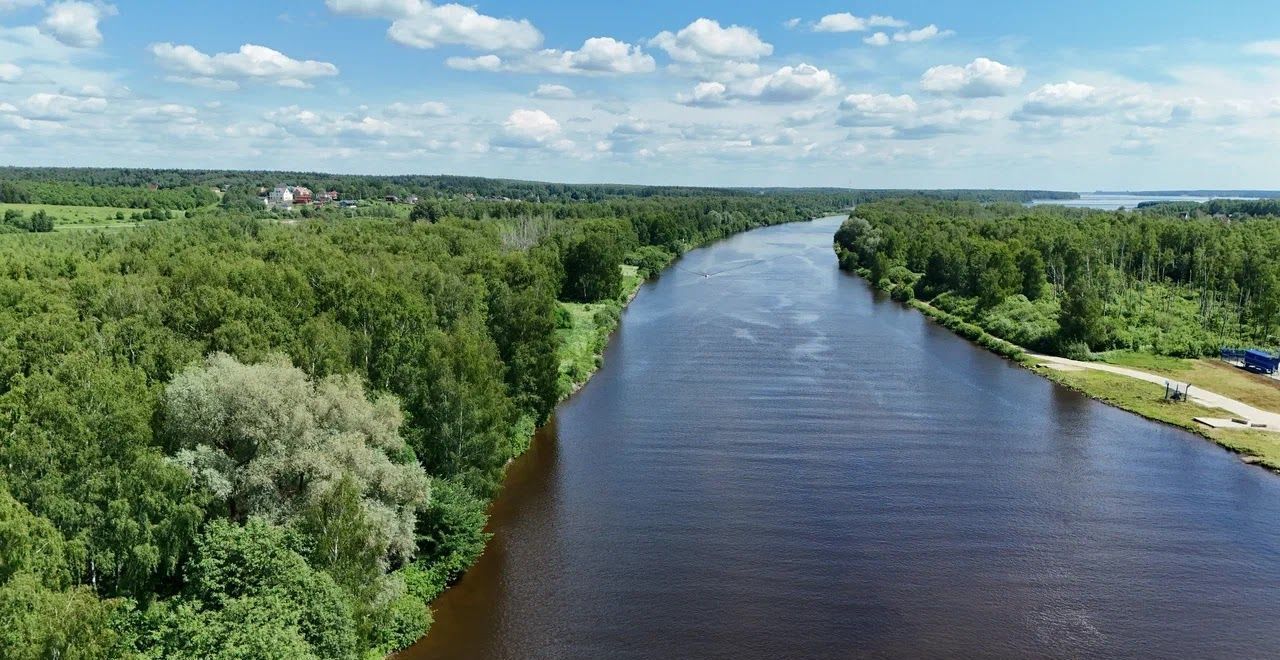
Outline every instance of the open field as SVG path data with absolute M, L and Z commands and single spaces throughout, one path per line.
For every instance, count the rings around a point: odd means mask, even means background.
M 24 204 L 0 203 L 0 215 L 9 210 L 17 210 L 28 216 L 38 211 L 42 210 L 55 219 L 55 226 L 65 225 L 106 224 L 118 222 L 131 217 L 139 209 L 131 209 L 107 207 L 73 206 L 63 206 L 44 204 Z M 123 218 L 119 218 L 118 214 L 123 214 Z

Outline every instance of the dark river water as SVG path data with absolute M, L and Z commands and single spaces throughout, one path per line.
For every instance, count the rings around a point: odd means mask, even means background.
M 627 312 L 597 377 L 566 404 L 513 469 L 492 514 L 493 540 L 478 566 L 437 602 L 432 632 L 403 658 L 800 658 L 1047 657 L 1280 658 L 1280 478 L 1241 462 L 1202 439 L 1093 402 L 980 350 L 837 270 L 830 243 L 838 218 L 757 230 L 694 252 L 642 291 Z

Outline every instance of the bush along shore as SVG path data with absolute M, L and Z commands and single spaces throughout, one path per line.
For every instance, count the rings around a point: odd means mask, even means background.
M 835 235 L 834 248 L 841 266 L 958 334 L 1041 375 L 1095 399 L 1151 419 L 1183 428 L 1241 455 L 1244 461 L 1280 472 L 1280 432 L 1209 428 L 1195 418 L 1233 418 L 1230 413 L 1189 402 L 1169 402 L 1161 386 L 1122 375 L 1086 368 L 1053 368 L 1027 349 L 1082 361 L 1116 364 L 1234 398 L 1262 410 L 1280 411 L 1280 383 L 1207 358 L 1222 344 L 1273 346 L 1272 329 L 1277 312 L 1229 279 L 1215 270 L 1241 263 L 1220 255 L 1216 264 L 1198 241 L 1196 260 L 1183 260 L 1173 237 L 1229 231 L 1212 221 L 1198 222 L 1156 215 L 915 200 L 892 200 L 861 205 Z M 1130 230 L 1153 237 L 1168 273 L 1158 277 L 1147 259 L 1122 233 Z M 1273 218 L 1243 221 L 1236 231 L 1280 241 Z M 1240 250 L 1241 236 L 1217 237 Z M 1128 247 L 1122 256 L 1109 242 Z M 1234 299 L 1214 286 L 1232 290 Z M 1257 295 L 1268 295 L 1263 283 Z M 1128 271 L 1137 262 L 1138 274 Z

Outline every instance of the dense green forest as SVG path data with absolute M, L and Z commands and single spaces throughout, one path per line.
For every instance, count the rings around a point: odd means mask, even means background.
M 1026 202 L 1035 199 L 1076 198 L 1077 194 L 1051 191 L 974 190 L 919 191 L 749 188 L 708 188 L 606 184 L 567 184 L 442 175 L 341 175 L 305 172 L 145 169 L 0 167 L 0 202 L 96 205 L 147 209 L 149 203 L 158 208 L 180 210 L 194 208 L 217 201 L 206 197 L 214 187 L 233 196 L 227 203 L 246 211 L 243 203 L 257 198 L 259 188 L 285 183 L 306 186 L 314 190 L 338 190 L 344 199 L 379 199 L 392 195 L 403 197 L 411 194 L 426 198 L 509 200 L 536 202 L 597 202 L 614 199 L 673 198 L 709 198 L 778 196 L 851 195 L 850 203 L 919 194 L 943 199 Z M 52 200 L 81 200 L 96 194 L 102 202 Z
M 569 322 L 557 300 L 595 303 L 620 297 L 623 262 L 650 276 L 688 248 L 741 230 L 835 212 L 849 203 L 849 194 L 811 192 L 628 198 L 573 206 L 496 203 L 469 208 L 448 199 L 415 209 L 414 220 L 321 215 L 298 223 L 281 223 L 215 206 L 191 217 L 123 229 L 0 235 L 0 597 L 0 646 L 6 658 L 378 657 L 415 641 L 430 625 L 429 601 L 473 562 L 485 545 L 486 508 L 510 459 L 519 454 L 566 389 L 559 370 L 557 335 Z M 104 173 L 107 190 L 141 182 Z
M 1050 206 L 1025 206 L 905 199 L 861 205 L 834 238 L 843 268 L 860 272 L 899 299 L 921 299 L 996 336 L 1028 348 L 1084 358 L 1092 352 L 1123 348 L 1183 357 L 1213 355 L 1224 345 L 1276 346 L 1280 309 L 1280 223 L 1273 217 L 1215 217 L 1210 214 L 1108 212 Z

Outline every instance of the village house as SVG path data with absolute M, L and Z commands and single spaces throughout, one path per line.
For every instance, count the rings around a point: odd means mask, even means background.
M 268 193 L 265 203 L 268 208 L 274 210 L 292 210 L 294 199 L 293 193 L 291 188 L 283 185 L 278 185 Z

